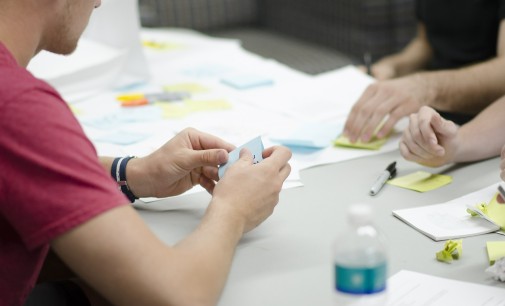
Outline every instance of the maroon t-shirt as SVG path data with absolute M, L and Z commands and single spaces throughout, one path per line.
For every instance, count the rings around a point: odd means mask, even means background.
M 49 243 L 58 236 L 110 209 L 129 202 L 118 189 L 116 184 L 100 164 L 95 148 L 86 136 L 67 105 L 52 87 L 46 83 L 33 77 L 25 68 L 19 66 L 5 46 L 0 43 L 0 305 L 22 305 L 35 283 L 49 248 Z

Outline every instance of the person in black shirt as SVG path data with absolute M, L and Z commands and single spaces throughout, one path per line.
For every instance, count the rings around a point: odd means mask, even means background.
M 381 59 L 371 67 L 372 74 L 378 81 L 368 87 L 351 110 L 344 128 L 344 134 L 353 142 L 360 140 L 367 143 L 379 126 L 383 124 L 375 135 L 380 138 L 385 137 L 400 119 L 416 112 L 423 106 L 431 106 L 445 117 L 459 124 L 465 123 L 494 101 L 505 94 L 505 0 L 417 0 L 418 32 L 416 36 L 401 52 Z

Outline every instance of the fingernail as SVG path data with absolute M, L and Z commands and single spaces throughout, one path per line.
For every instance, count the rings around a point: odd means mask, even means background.
M 228 156 L 227 152 L 223 151 L 222 149 L 218 154 L 218 160 L 220 164 L 227 162 Z

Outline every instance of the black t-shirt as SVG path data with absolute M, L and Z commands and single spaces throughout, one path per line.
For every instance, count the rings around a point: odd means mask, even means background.
M 446 69 L 457 68 L 484 61 L 496 56 L 499 25 L 500 21 L 505 18 L 505 0 L 417 0 L 417 18 L 425 25 L 428 39 L 434 52 L 433 58 L 429 69 Z

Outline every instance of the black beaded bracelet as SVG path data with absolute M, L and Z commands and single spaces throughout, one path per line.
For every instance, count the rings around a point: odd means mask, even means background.
M 124 157 L 115 158 L 112 164 L 111 169 L 111 176 L 115 179 L 118 184 L 118 187 L 132 203 L 137 199 L 138 199 L 129 188 L 127 183 L 126 172 L 126 166 L 129 160 L 136 157 L 134 156 L 128 156 Z

